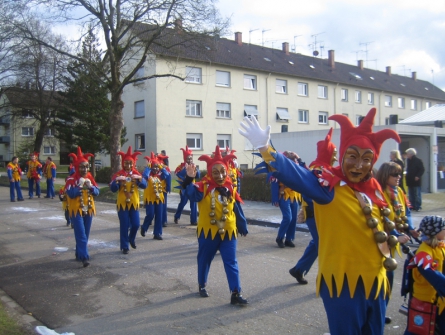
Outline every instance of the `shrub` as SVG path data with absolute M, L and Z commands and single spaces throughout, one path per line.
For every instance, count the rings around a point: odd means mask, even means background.
M 100 183 L 104 183 L 109 184 L 111 180 L 111 167 L 102 167 L 102 168 L 96 171 L 96 176 L 95 178 L 96 182 Z
M 245 200 L 271 202 L 271 192 L 270 183 L 267 183 L 266 174 L 255 175 L 253 170 L 247 170 L 243 171 L 244 175 L 241 181 L 241 198 Z

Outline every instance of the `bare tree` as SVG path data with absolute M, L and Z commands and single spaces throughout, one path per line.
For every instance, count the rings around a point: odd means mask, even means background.
M 200 36 L 223 35 L 229 23 L 229 19 L 221 18 L 213 0 L 39 0 L 29 1 L 30 6 L 35 4 L 40 11 L 42 5 L 46 5 L 46 19 L 54 21 L 79 24 L 83 29 L 84 34 L 89 29 L 100 28 L 105 47 L 102 61 L 108 65 L 100 67 L 110 69 L 106 76 L 106 84 L 109 90 L 111 102 L 110 125 L 110 152 L 115 153 L 120 151 L 121 146 L 120 142 L 123 125 L 123 108 L 122 93 L 125 86 L 136 81 L 159 77 L 170 76 L 183 79 L 180 75 L 176 75 L 172 72 L 151 74 L 147 76 L 135 78 L 135 74 L 153 53 L 153 47 L 160 46 L 171 48 L 180 43 L 198 41 Z M 60 49 L 47 41 L 36 36 L 25 20 L 15 21 L 15 26 L 19 28 L 25 37 L 86 64 L 88 60 Z M 166 32 L 175 27 L 175 22 L 181 30 L 182 37 L 181 41 L 173 41 Z M 111 154 L 111 165 L 113 172 L 120 169 L 120 156 Z

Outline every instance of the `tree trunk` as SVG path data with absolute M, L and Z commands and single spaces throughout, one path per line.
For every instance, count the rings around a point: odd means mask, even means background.
M 110 150 L 111 170 L 112 174 L 118 172 L 121 168 L 120 156 L 116 153 L 121 151 L 121 135 L 123 127 L 123 110 L 122 91 L 112 90 L 111 95 L 111 111 L 109 119 L 110 121 Z
M 40 151 L 42 148 L 44 133 L 44 129 L 40 126 L 37 130 L 36 132 L 34 146 L 34 152 L 39 152 L 40 154 Z

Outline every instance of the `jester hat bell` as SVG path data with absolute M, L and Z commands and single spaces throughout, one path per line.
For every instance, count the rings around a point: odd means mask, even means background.
M 77 149 L 77 154 L 73 153 L 71 153 L 67 156 L 74 158 L 73 159 L 72 165 L 73 164 L 76 171 L 77 173 L 80 163 L 87 162 L 88 164 L 88 158 L 90 157 L 94 157 L 94 154 L 88 153 L 83 154 L 80 146 L 78 146 Z
M 183 151 L 183 162 L 186 162 L 187 158 L 188 157 L 192 155 L 193 154 L 192 150 L 189 149 L 187 145 L 186 145 L 185 149 L 183 148 L 179 149 Z
M 136 152 L 132 153 L 132 146 L 129 146 L 126 153 L 119 151 L 117 154 L 121 156 L 122 160 L 121 162 L 122 166 L 123 169 L 124 167 L 124 162 L 127 161 L 132 161 L 134 165 L 135 164 L 137 160 L 137 156 L 141 154 L 141 152 L 135 151 Z
M 213 154 L 212 157 L 207 155 L 203 155 L 198 158 L 198 160 L 207 162 L 207 170 L 209 174 L 212 170 L 212 167 L 217 164 L 221 164 L 225 166 L 226 170 L 228 169 L 229 162 L 232 160 L 237 158 L 236 156 L 231 153 L 228 154 L 223 157 L 222 156 L 221 151 L 219 146 L 217 145 Z
M 162 164 L 162 163 L 159 158 L 154 153 L 152 151 L 150 156 L 144 156 L 144 157 L 148 162 L 151 168 L 154 164 L 160 165 Z
M 341 162 L 347 149 L 352 146 L 357 146 L 362 149 L 369 148 L 374 152 L 374 155 L 372 165 L 376 162 L 379 156 L 382 144 L 386 140 L 391 138 L 400 143 L 400 137 L 393 129 L 384 129 L 375 133 L 372 131 L 374 119 L 376 112 L 376 108 L 372 108 L 367 114 L 358 127 L 354 126 L 348 117 L 340 114 L 336 114 L 329 117 L 329 119 L 337 122 L 341 125 L 340 134 L 340 141 L 339 160 Z

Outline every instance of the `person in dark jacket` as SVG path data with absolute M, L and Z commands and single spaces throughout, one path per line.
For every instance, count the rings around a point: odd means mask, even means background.
M 422 160 L 416 156 L 417 152 L 414 148 L 410 148 L 405 151 L 407 155 L 406 182 L 408 189 L 409 200 L 411 204 L 413 210 L 417 211 L 421 210 L 422 201 L 421 196 L 421 178 L 425 170 Z

